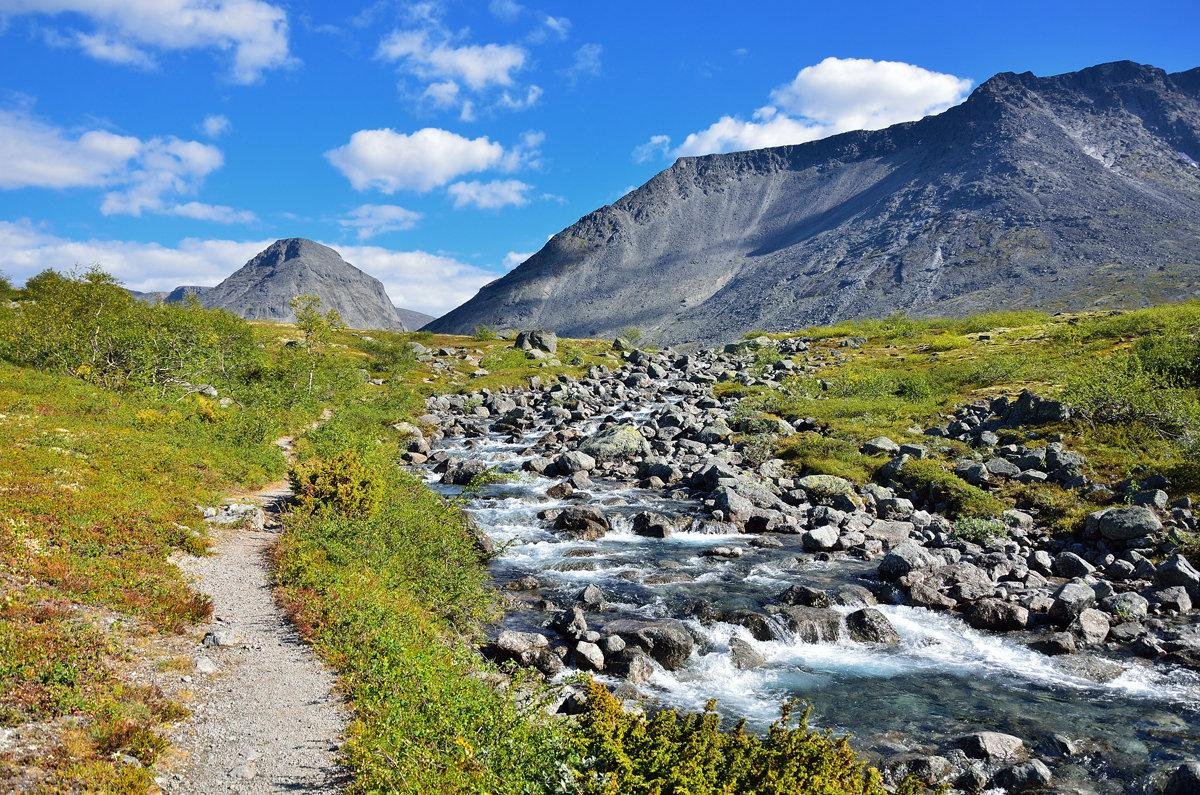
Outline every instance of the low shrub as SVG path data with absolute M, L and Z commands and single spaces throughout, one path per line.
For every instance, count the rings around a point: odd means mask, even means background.
M 647 793 L 745 793 L 749 795 L 781 795 L 785 793 L 821 793 L 825 795 L 884 795 L 881 776 L 853 751 L 847 738 L 808 728 L 808 710 L 796 714 L 792 704 L 784 705 L 781 716 L 763 737 L 750 733 L 741 721 L 729 730 L 723 730 L 713 701 L 701 713 L 684 713 L 664 709 L 649 716 L 625 711 L 618 699 L 597 681 L 587 683 L 587 704 L 575 732 L 579 755 L 584 761 L 578 780 L 578 791 L 586 794 Z M 896 792 L 912 793 L 921 791 L 913 782 L 906 782 Z
M 484 324 L 478 324 L 475 328 L 472 336 L 475 341 L 488 341 L 498 339 L 499 336 L 493 327 Z
M 998 498 L 979 488 L 969 484 L 945 468 L 939 462 L 929 459 L 910 459 L 899 469 L 898 476 L 905 486 L 921 494 L 923 498 L 938 507 L 940 511 L 953 517 L 986 519 L 996 517 L 1003 513 L 1005 506 Z
M 986 519 L 975 517 L 964 517 L 954 522 L 954 535 L 964 540 L 976 543 L 985 543 L 994 538 L 1007 536 L 1007 527 L 1001 522 L 994 519 Z
M 364 462 L 356 450 L 345 450 L 328 459 L 315 459 L 291 468 L 289 476 L 298 509 L 308 513 L 326 511 L 345 516 L 371 517 L 379 507 L 382 494 L 381 483 L 375 471 Z

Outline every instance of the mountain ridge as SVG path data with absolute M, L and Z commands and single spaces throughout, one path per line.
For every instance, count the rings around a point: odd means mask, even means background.
M 248 319 L 292 322 L 296 319 L 290 305 L 292 298 L 302 294 L 315 294 L 321 298 L 323 310 L 335 309 L 349 328 L 413 330 L 432 320 L 429 315 L 393 306 L 382 283 L 344 260 L 334 249 L 305 238 L 278 239 L 215 287 L 179 286 L 160 299 L 170 304 L 181 302 L 193 295 L 205 307 L 225 309 Z
M 852 131 L 809 143 L 679 159 L 639 188 L 580 219 L 507 275 L 483 287 L 473 299 L 427 326 L 428 330 L 465 333 L 480 323 L 504 327 L 547 327 L 569 336 L 609 335 L 635 325 L 654 343 L 715 342 L 757 329 L 777 329 L 906 311 L 916 315 L 963 314 L 1003 303 L 1050 309 L 1133 304 L 1190 296 L 1200 287 L 1200 68 L 1171 74 L 1155 67 L 1120 61 L 1050 77 L 1003 71 L 979 85 L 963 103 L 937 115 L 875 131 Z

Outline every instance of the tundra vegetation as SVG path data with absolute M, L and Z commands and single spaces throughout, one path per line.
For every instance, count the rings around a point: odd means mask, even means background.
M 631 714 L 599 684 L 587 684 L 582 715 L 569 719 L 546 717 L 544 687 L 525 673 L 502 674 L 473 651 L 499 606 L 465 514 L 401 466 L 399 421 L 413 422 L 428 394 L 516 385 L 531 377 L 572 376 L 615 355 L 600 342 L 563 340 L 554 361 L 532 361 L 502 338 L 348 331 L 313 304 L 311 329 L 254 323 L 196 305 L 150 305 L 135 300 L 110 277 L 96 270 L 81 274 L 42 273 L 18 291 L 0 282 L 0 692 L 0 727 L 41 726 L 46 737 L 34 759 L 0 753 L 0 786 L 32 782 L 46 790 L 148 791 L 166 724 L 186 714 L 186 699 L 134 675 L 141 666 L 179 664 L 158 654 L 160 640 L 195 630 L 211 609 L 169 561 L 170 554 L 203 554 L 208 543 L 200 505 L 216 505 L 224 495 L 290 476 L 298 495 L 275 553 L 280 597 L 303 632 L 336 669 L 354 715 L 344 750 L 355 791 L 882 793 L 878 775 L 844 739 L 813 729 L 790 707 L 764 737 L 721 723 L 715 712 Z M 1197 491 L 1196 453 L 1200 379 L 1200 303 L 1064 318 L 1018 312 L 956 320 L 888 318 L 802 332 L 839 361 L 817 380 L 798 375 L 777 389 L 721 384 L 742 394 L 747 415 L 812 416 L 832 433 L 788 436 L 779 451 L 800 470 L 867 480 L 881 462 L 860 452 L 862 441 L 883 433 L 902 439 L 964 401 L 1027 387 L 1060 395 L 1079 409 L 1079 418 L 1055 430 L 1113 477 L 1166 473 L 1185 491 Z M 993 532 L 997 497 L 969 487 L 937 460 L 911 461 L 903 475 L 957 506 L 958 532 L 972 536 Z M 1087 512 L 1079 496 L 1055 487 L 1023 485 L 1003 497 L 1053 510 L 1066 528 Z M 445 347 L 467 355 L 435 371 L 414 350 Z M 295 434 L 298 462 L 289 472 L 275 439 Z

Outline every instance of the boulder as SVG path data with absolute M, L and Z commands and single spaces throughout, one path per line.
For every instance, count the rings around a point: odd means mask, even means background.
M 781 614 L 796 639 L 804 643 L 832 643 L 841 637 L 842 615 L 832 609 L 800 606 L 782 607 Z
M 1053 573 L 1061 577 L 1067 578 L 1084 577 L 1094 572 L 1096 568 L 1075 553 L 1067 551 L 1060 554 L 1053 561 Z
M 848 614 L 845 618 L 848 633 L 851 639 L 861 643 L 871 643 L 891 645 L 899 643 L 901 639 L 899 635 L 882 612 L 873 608 L 864 608 Z
M 991 631 L 1013 631 L 1023 629 L 1029 624 L 1029 611 L 1021 605 L 994 598 L 986 598 L 975 602 L 967 616 L 968 623 L 975 628 Z
M 622 619 L 605 625 L 605 633 L 619 635 L 626 643 L 628 647 L 639 648 L 647 653 L 667 670 L 677 670 L 685 664 L 695 645 L 694 637 L 681 622 L 671 620 L 643 621 L 632 619 Z
M 730 655 L 733 665 L 737 668 L 743 670 L 756 668 L 765 664 L 766 658 L 754 649 L 750 643 L 741 638 L 734 637 L 730 642 Z
M 1021 739 L 1012 735 L 990 731 L 982 731 L 963 736 L 956 741 L 956 745 L 970 758 L 983 760 L 988 762 L 1020 760 L 1026 755 L 1025 745 Z
M 1034 759 L 1003 769 L 997 775 L 994 781 L 1008 791 L 1015 793 L 1046 789 L 1052 783 L 1053 777 L 1049 768 L 1041 760 Z
M 1163 795 L 1194 795 L 1200 792 L 1200 762 L 1190 761 L 1177 767 L 1168 779 L 1163 791 Z
M 1051 605 L 1049 612 L 1051 618 L 1060 626 L 1067 626 L 1076 620 L 1083 610 L 1092 607 L 1095 603 L 1096 599 L 1094 590 L 1084 583 L 1073 581 L 1067 583 L 1060 588 Z
M 581 451 L 569 451 L 560 455 L 555 461 L 556 468 L 563 475 L 569 475 L 579 472 L 590 472 L 596 468 L 597 461 L 590 455 Z
M 1190 590 L 1200 587 L 1200 574 L 1182 554 L 1175 554 L 1168 558 L 1156 567 L 1154 575 L 1154 580 L 1157 585 L 1165 587 L 1182 586 Z
M 855 508 L 861 508 L 863 504 L 853 485 L 850 481 L 840 477 L 830 475 L 816 474 L 806 476 L 799 479 L 795 485 L 807 493 L 811 501 L 818 504 L 825 504 L 837 507 L 844 504 L 849 504 Z
M 1107 638 L 1111 626 L 1107 614 L 1095 608 L 1087 608 L 1081 611 L 1076 621 L 1075 627 L 1085 642 L 1092 645 L 1101 643 Z
M 615 425 L 596 434 L 583 442 L 579 450 L 599 460 L 609 460 L 617 458 L 628 458 L 646 455 L 650 452 L 649 444 L 636 427 L 629 425 Z
M 610 530 L 610 523 L 601 510 L 591 506 L 574 506 L 563 509 L 555 519 L 554 528 L 577 540 L 591 541 L 595 540 L 605 535 Z
M 672 534 L 675 528 L 674 522 L 665 515 L 649 511 L 643 511 L 634 515 L 631 523 L 633 532 L 637 535 L 654 538 L 665 538 Z
M 517 349 L 527 351 L 538 350 L 550 354 L 556 353 L 558 339 L 555 332 L 543 330 L 521 331 L 515 339 L 513 347 Z
M 898 453 L 901 446 L 886 436 L 877 436 L 864 443 L 861 448 L 861 452 L 867 455 L 881 455 Z
M 581 641 L 575 647 L 575 662 L 577 667 L 584 671 L 592 671 L 599 672 L 604 670 L 605 664 L 603 652 L 597 644 L 586 641 Z
M 1107 509 L 1098 517 L 1097 528 L 1105 539 L 1113 541 L 1128 541 L 1142 538 L 1162 529 L 1162 524 L 1155 511 L 1139 504 Z
M 915 570 L 927 568 L 934 565 L 937 561 L 932 555 L 919 545 L 910 541 L 905 541 L 890 550 L 880 563 L 878 570 L 880 577 L 884 579 L 894 580 L 904 576 Z
M 820 551 L 832 549 L 839 543 L 839 532 L 837 527 L 830 525 L 825 525 L 805 532 L 802 536 L 802 543 L 805 550 L 812 551 Z

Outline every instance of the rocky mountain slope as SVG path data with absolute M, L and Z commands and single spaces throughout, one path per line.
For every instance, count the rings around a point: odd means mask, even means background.
M 315 294 L 321 298 L 323 308 L 337 310 L 346 324 L 353 328 L 412 330 L 427 322 L 428 316 L 409 310 L 399 309 L 392 304 L 381 282 L 345 261 L 335 250 L 307 239 L 292 238 L 277 241 L 215 287 L 180 286 L 167 295 L 166 302 L 181 302 L 189 295 L 195 295 L 205 307 L 224 309 L 249 319 L 289 322 L 295 320 L 289 303 L 298 294 Z
M 1174 74 L 1130 62 L 1116 62 L 1052 77 L 1002 72 L 979 86 L 964 103 L 935 116 L 877 131 L 856 131 L 801 145 L 681 159 L 638 189 L 557 234 L 535 255 L 462 306 L 427 326 L 433 331 L 468 332 L 481 323 L 503 327 L 545 327 L 570 336 L 609 335 L 636 325 L 654 342 L 718 341 L 755 329 L 780 329 L 902 311 L 917 315 L 957 315 L 998 307 L 1077 308 L 1128 305 L 1192 296 L 1200 281 L 1200 68 Z

